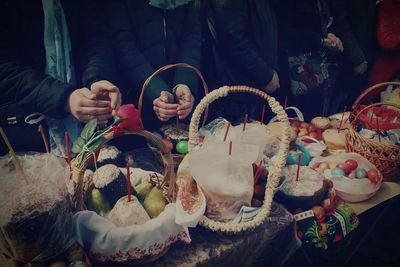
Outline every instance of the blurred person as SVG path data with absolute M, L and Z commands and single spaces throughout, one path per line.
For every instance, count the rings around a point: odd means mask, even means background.
M 200 23 L 197 11 L 192 0 L 179 0 L 175 1 L 159 0 L 138 0 L 134 1 L 125 0 L 103 1 L 108 14 L 108 23 L 111 30 L 119 75 L 119 83 L 125 96 L 123 102 L 136 103 L 145 80 L 158 69 L 168 64 L 179 63 L 186 63 L 198 68 L 200 67 L 201 41 Z M 146 128 L 155 129 L 165 122 L 175 117 L 182 119 L 188 118 L 192 110 L 199 89 L 197 76 L 192 70 L 181 68 L 174 68 L 155 77 L 145 90 L 142 117 Z
M 281 48 L 286 54 L 281 61 L 282 68 L 287 69 L 286 75 L 289 76 L 282 79 L 285 87 L 289 88 L 288 99 L 289 106 L 295 106 L 299 108 L 305 116 L 306 120 L 309 120 L 316 116 L 329 113 L 333 104 L 332 100 L 336 82 L 337 70 L 335 62 L 337 55 L 344 51 L 342 40 L 332 32 L 331 26 L 334 19 L 331 15 L 328 3 L 324 0 L 306 0 L 302 1 L 288 0 L 281 0 L 277 6 L 279 28 L 280 30 Z
M 94 118 L 100 123 L 104 123 L 114 115 L 120 104 L 120 94 L 118 88 L 108 80 L 112 72 L 110 62 L 111 51 L 107 44 L 96 6 L 94 2 L 88 1 L 83 2 L 77 1 L 43 0 L 28 1 L 20 0 L 5 0 L 0 2 L 0 78 L 1 104 L 0 123 L 17 151 L 38 150 L 42 143 L 39 138 L 39 134 L 24 122 L 24 118 L 31 113 L 40 113 L 46 115 L 46 125 L 49 130 L 50 144 L 52 152 L 59 156 L 65 156 L 64 132 L 68 130 L 72 142 L 79 136 L 81 127 L 80 122 L 84 123 Z M 1 143 L 1 154 L 5 153 L 4 147 Z
M 218 86 L 227 85 L 244 85 L 255 87 L 275 96 L 279 93 L 280 81 L 278 66 L 278 36 L 276 19 L 272 0 L 215 0 L 210 2 L 209 19 L 209 26 L 213 38 L 215 49 L 214 55 L 216 63 L 219 82 Z M 250 95 L 235 95 L 227 97 L 222 105 L 226 107 L 221 109 L 221 115 L 231 120 L 239 119 L 246 113 L 251 117 L 255 119 L 260 119 L 262 106 L 266 103 L 258 97 Z
M 400 0 L 384 0 L 379 3 L 378 7 L 376 29 L 377 42 L 380 48 L 375 62 L 371 69 L 371 73 L 369 79 L 369 86 L 383 82 L 386 82 L 391 80 L 400 74 L 400 21 L 399 17 L 400 11 Z
M 343 56 L 340 60 L 341 72 L 339 79 L 338 89 L 342 91 L 337 93 L 344 96 L 343 102 L 342 106 L 351 106 L 356 97 L 362 92 L 366 84 L 369 70 L 373 64 L 374 60 L 376 41 L 375 33 L 376 31 L 376 0 L 331 0 L 330 2 L 333 15 L 335 19 L 333 27 L 336 35 L 342 40 L 344 49 Z

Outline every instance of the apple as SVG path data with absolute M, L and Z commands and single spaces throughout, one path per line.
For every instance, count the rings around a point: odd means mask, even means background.
M 316 128 L 313 124 L 309 124 L 307 129 L 308 129 L 309 132 L 316 132 L 317 130 L 317 126 Z
M 296 120 L 292 121 L 290 123 L 291 126 L 299 127 L 300 126 L 300 122 Z
M 317 139 L 318 135 L 316 132 L 313 131 L 309 133 L 308 136 L 312 137 L 313 138 Z
M 358 165 L 357 161 L 353 159 L 349 159 L 345 161 L 345 165 L 346 164 L 352 169 L 350 170 L 354 170 L 357 169 Z
M 371 170 L 368 170 L 367 174 L 368 178 L 372 184 L 373 183 L 374 185 L 378 184 L 379 180 L 379 175 L 378 171 L 374 169 L 369 169 Z
M 299 132 L 299 128 L 295 126 L 291 126 L 291 127 L 293 130 L 294 131 L 297 133 Z
M 298 134 L 299 137 L 307 136 L 308 134 L 307 130 L 303 128 L 301 128 Z
M 307 131 L 308 125 L 309 124 L 305 122 L 301 122 L 300 124 L 300 128 L 305 128 Z

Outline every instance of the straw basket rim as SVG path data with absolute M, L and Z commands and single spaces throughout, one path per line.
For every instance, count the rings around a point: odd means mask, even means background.
M 388 144 L 380 143 L 374 140 L 365 137 L 357 132 L 355 127 L 361 114 L 372 107 L 384 105 L 394 107 L 400 110 L 400 106 L 392 103 L 384 103 L 380 102 L 367 105 L 358 112 L 356 114 L 356 110 L 364 98 L 369 96 L 369 94 L 375 94 L 380 91 L 382 91 L 385 86 L 393 85 L 400 86 L 400 82 L 386 82 L 374 85 L 368 88 L 357 98 L 352 106 L 352 112 L 349 118 L 350 122 L 349 130 L 346 134 L 346 141 L 345 146 L 346 152 L 355 152 L 365 157 L 381 171 L 385 180 L 390 182 L 394 178 L 399 175 L 398 171 L 400 170 L 400 146 L 395 144 Z

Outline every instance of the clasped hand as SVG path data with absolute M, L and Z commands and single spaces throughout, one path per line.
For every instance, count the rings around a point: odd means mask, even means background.
M 101 80 L 93 83 L 90 88 L 81 88 L 72 92 L 69 97 L 66 104 L 66 110 L 81 122 L 87 122 L 95 118 L 96 118 L 99 124 L 103 124 L 107 122 L 107 120 L 116 115 L 118 109 L 121 104 L 121 94 L 118 88 L 111 83 L 105 80 Z
M 181 86 L 177 86 L 175 92 L 175 96 L 171 93 L 167 91 L 161 91 L 160 96 L 153 101 L 153 109 L 158 119 L 162 121 L 166 121 L 173 117 L 178 116 L 179 119 L 184 119 L 189 115 L 192 110 L 194 102 L 194 98 L 191 93 L 189 87 L 183 85 Z

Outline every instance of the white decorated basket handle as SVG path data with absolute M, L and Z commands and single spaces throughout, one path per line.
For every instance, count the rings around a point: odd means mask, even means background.
M 301 140 L 306 139 L 308 139 L 314 141 L 315 143 L 322 144 L 322 142 L 312 137 L 308 136 L 303 136 L 298 138 Z
M 297 117 L 290 117 L 287 119 L 292 120 L 296 120 L 304 122 L 302 121 L 304 121 L 304 117 L 302 112 L 296 107 L 286 107 L 285 111 L 289 110 L 293 110 L 295 112 L 296 116 Z M 269 122 L 270 123 L 272 123 L 278 121 L 278 117 L 276 116 L 272 118 Z
M 195 109 L 192 116 L 189 128 L 189 152 L 193 150 L 198 143 L 198 132 L 200 119 L 203 112 L 209 104 L 220 98 L 225 97 L 229 94 L 236 93 L 247 93 L 256 95 L 265 100 L 271 109 L 277 116 L 279 121 L 283 123 L 281 144 L 278 151 L 276 165 L 270 166 L 264 201 L 259 213 L 254 217 L 252 221 L 241 222 L 239 223 L 215 221 L 205 216 L 200 221 L 201 225 L 213 231 L 233 234 L 255 229 L 255 228 L 265 222 L 271 211 L 272 200 L 280 180 L 281 173 L 286 163 L 290 139 L 290 126 L 286 112 L 280 104 L 275 99 L 264 92 L 258 89 L 246 86 L 224 86 L 211 92 L 202 99 Z

